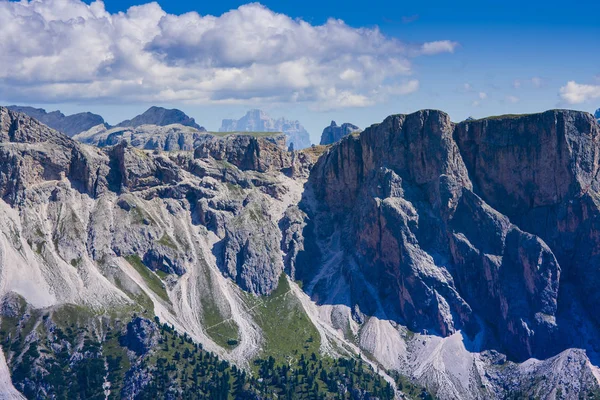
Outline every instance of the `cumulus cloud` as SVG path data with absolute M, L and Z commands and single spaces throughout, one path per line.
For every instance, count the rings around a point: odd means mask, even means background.
M 483 100 L 487 99 L 488 96 L 487 93 L 483 92 L 479 92 L 478 95 L 481 100 Z
M 600 85 L 582 84 L 577 83 L 574 81 L 569 81 L 566 85 L 560 88 L 560 95 L 563 100 L 570 104 L 578 104 L 586 102 L 591 100 L 600 98 Z
M 454 51 L 458 44 L 447 40 L 418 44 L 408 44 L 384 35 L 376 28 L 351 28 L 341 20 L 331 19 L 322 25 L 315 25 L 274 12 L 257 3 L 248 4 L 218 16 L 203 16 L 195 12 L 179 15 L 167 14 L 156 2 L 133 7 L 124 12 L 113 14 L 107 12 L 101 0 L 88 5 L 81 0 L 37 0 L 14 2 L 0 0 L 0 97 L 16 101 L 33 101 L 37 102 L 103 100 L 121 101 L 206 102 L 240 103 L 250 101 L 288 102 L 306 101 L 316 108 L 365 106 L 395 95 L 404 95 L 418 90 L 418 81 L 412 79 L 412 58 Z
M 511 95 L 507 95 L 509 96 L 506 96 L 506 100 L 511 103 L 518 103 L 520 100 L 520 98 L 516 96 Z

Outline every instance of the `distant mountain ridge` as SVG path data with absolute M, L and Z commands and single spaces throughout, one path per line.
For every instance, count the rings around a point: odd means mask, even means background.
M 349 123 L 344 123 L 339 127 L 336 122 L 332 121 L 330 125 L 323 130 L 320 141 L 320 145 L 326 145 L 334 143 L 338 141 L 345 136 L 352 133 L 362 131 L 359 127 L 353 124 Z
M 176 109 L 167 109 L 162 107 L 152 106 L 147 111 L 129 120 L 125 120 L 115 126 L 120 127 L 138 127 L 142 125 L 150 125 L 165 126 L 175 124 L 192 127 L 205 132 L 205 128 L 197 124 L 194 118 L 190 117 L 180 110 Z
M 594 116 L 600 123 L 600 108 L 599 108 L 595 111 Z
M 88 112 L 79 113 L 67 116 L 59 111 L 48 112 L 44 109 L 25 106 L 12 105 L 7 107 L 10 110 L 23 113 L 41 122 L 49 127 L 66 134 L 71 137 L 81 132 L 88 130 L 94 126 L 103 125 L 108 126 L 102 116 Z
M 283 132 L 287 138 L 287 144 L 295 149 L 299 149 L 306 148 L 311 146 L 310 138 L 309 134 L 299 121 L 294 121 L 288 120 L 282 117 L 277 119 L 271 118 L 268 114 L 261 110 L 257 109 L 252 109 L 245 114 L 241 119 L 224 119 L 219 132 L 242 132 L 246 131 L 265 132 Z

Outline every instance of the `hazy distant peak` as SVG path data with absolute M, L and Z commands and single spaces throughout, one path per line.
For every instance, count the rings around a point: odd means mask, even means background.
M 239 119 L 223 119 L 221 128 L 218 131 L 225 132 L 283 132 L 286 136 L 287 145 L 292 145 L 296 150 L 308 147 L 311 145 L 309 134 L 303 126 L 297 120 L 293 121 L 282 117 L 275 119 L 271 117 L 265 112 L 259 109 L 250 109 L 244 116 Z

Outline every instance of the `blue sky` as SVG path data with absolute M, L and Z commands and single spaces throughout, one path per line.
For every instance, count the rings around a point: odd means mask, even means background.
M 301 120 L 317 143 L 322 128 L 331 121 L 352 122 L 364 128 L 390 114 L 410 112 L 423 108 L 436 108 L 448 112 L 454 120 L 507 113 L 526 113 L 555 108 L 571 108 L 592 111 L 600 106 L 600 2 L 483 1 L 453 2 L 327 1 L 262 1 L 262 6 L 246 6 L 240 1 L 201 2 L 181 1 L 159 1 L 160 8 L 138 1 L 105 1 L 102 8 L 97 2 L 88 11 L 79 0 L 41 0 L 37 2 L 11 3 L 0 0 L 0 35 L 33 37 L 43 23 L 46 29 L 39 41 L 0 45 L 5 64 L 16 67 L 0 67 L 0 103 L 26 103 L 69 113 L 85 110 L 101 113 L 111 124 L 130 117 L 153 104 L 182 109 L 210 129 L 218 129 L 222 118 L 240 117 L 248 108 L 261 108 L 273 115 Z M 257 39 L 238 48 L 240 42 L 218 32 Z M 199 14 L 196 19 L 169 18 L 193 11 Z M 21 25 L 2 24 L 3 15 L 8 22 L 21 17 Z M 49 50 L 42 41 L 54 36 L 53 48 Z M 69 18 L 84 18 L 86 24 L 73 24 Z M 132 47 L 132 40 L 144 40 L 144 46 Z M 200 25 L 215 28 L 206 35 L 206 29 L 193 30 Z M 69 4 L 68 16 L 61 15 L 63 4 Z M 342 26 L 328 22 L 332 18 L 344 21 Z M 265 24 L 274 25 L 272 30 L 260 29 Z M 282 53 L 293 47 L 296 55 Z M 178 30 L 187 21 L 192 27 Z M 95 45 L 99 50 L 84 54 Z M 141 5 L 135 13 L 127 9 Z M 104 51 L 107 55 L 100 59 L 95 58 Z M 112 31 L 101 40 L 94 39 Z M 190 40 L 202 34 L 202 40 Z M 227 18 L 219 18 L 231 10 Z

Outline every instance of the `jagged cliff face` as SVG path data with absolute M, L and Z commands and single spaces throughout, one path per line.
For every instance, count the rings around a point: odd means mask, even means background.
M 312 170 L 299 213 L 290 216 L 287 226 L 303 226 L 304 235 L 290 247 L 300 248 L 295 258 L 286 264 L 287 271 L 304 281 L 308 292 L 316 302 L 330 309 L 333 323 L 340 329 L 350 329 L 365 340 L 366 349 L 386 360 L 389 366 L 411 365 L 402 346 L 382 347 L 377 341 L 398 341 L 363 322 L 365 315 L 372 315 L 430 335 L 452 338 L 460 330 L 465 346 L 480 350 L 496 349 L 516 361 L 554 356 L 571 347 L 585 347 L 593 358 L 598 345 L 597 319 L 599 262 L 594 255 L 600 248 L 596 221 L 600 216 L 598 205 L 599 127 L 590 114 L 565 111 L 551 111 L 537 115 L 470 121 L 454 125 L 446 114 L 436 111 L 424 111 L 413 114 L 392 116 L 366 130 L 359 136 L 348 136 L 322 156 Z M 448 396 L 468 396 L 454 383 L 443 388 Z M 344 317 L 334 316 L 342 306 L 353 310 Z M 315 267 L 315 254 L 319 254 L 319 267 Z M 433 376 L 424 374 L 424 383 Z
M 555 398 L 559 390 L 569 399 L 597 388 L 598 312 L 599 248 L 598 125 L 589 114 L 556 110 L 524 117 L 478 120 L 453 124 L 447 115 L 436 110 L 393 116 L 357 135 L 348 136 L 332 146 L 288 153 L 282 139 L 239 135 L 207 136 L 192 144 L 194 151 L 161 152 L 145 151 L 147 141 L 132 139 L 103 149 L 78 143 L 21 114 L 0 107 L 0 297 L 20 296 L 35 309 L 73 303 L 96 311 L 141 306 L 220 355 L 242 365 L 271 344 L 254 296 L 272 294 L 283 270 L 291 277 L 285 297 L 294 303 L 318 333 L 321 351 L 330 355 L 363 353 L 363 357 L 425 384 L 442 398 L 503 398 L 509 393 Z
M 347 138 L 320 160 L 311 174 L 311 182 L 318 204 L 317 215 L 327 214 L 328 224 L 346 232 L 340 245 L 356 262 L 361 273 L 371 284 L 386 307 L 387 317 L 406 323 L 413 332 L 424 330 L 447 337 L 460 329 L 472 337 L 478 333 L 477 317 L 487 320 L 499 334 L 499 339 L 508 351 L 521 360 L 541 353 L 547 347 L 554 329 L 561 267 L 550 249 L 543 240 L 520 229 L 478 195 L 482 183 L 470 179 L 476 172 L 489 179 L 492 172 L 470 170 L 464 160 L 463 151 L 470 155 L 461 132 L 478 130 L 477 124 L 454 126 L 445 113 L 427 111 L 406 116 L 393 116 L 359 136 Z M 504 194 L 506 204 L 514 205 L 514 200 L 505 197 L 510 188 L 500 189 L 505 182 L 499 181 L 493 187 Z M 482 158 L 489 162 L 499 159 L 488 154 Z M 491 168 L 497 173 L 501 167 L 496 165 Z M 535 143 L 547 142 L 541 136 Z
M 330 125 L 323 130 L 320 141 L 320 145 L 328 145 L 336 142 L 348 135 L 354 133 L 360 133 L 361 129 L 357 126 L 350 123 L 344 123 L 340 126 L 337 125 L 335 121 L 332 121 Z

